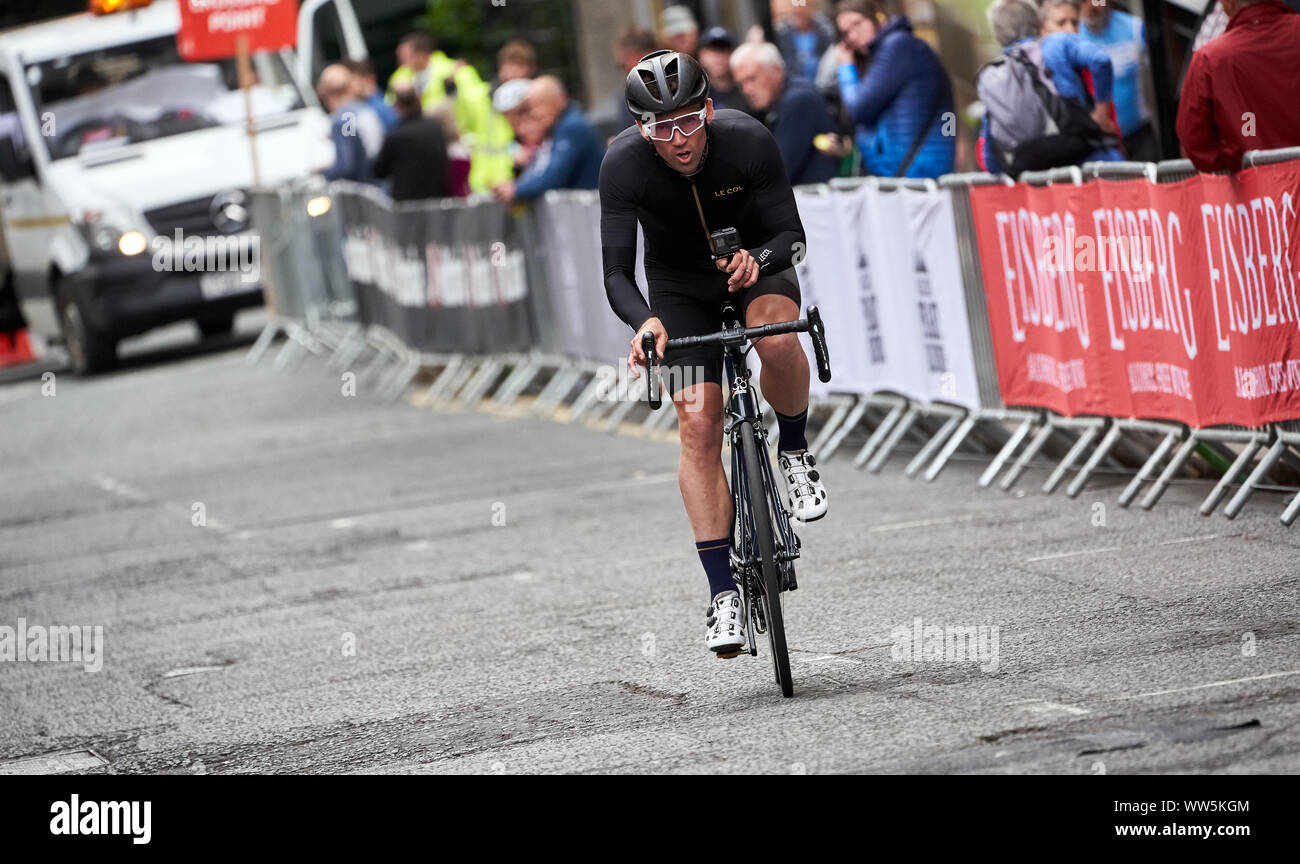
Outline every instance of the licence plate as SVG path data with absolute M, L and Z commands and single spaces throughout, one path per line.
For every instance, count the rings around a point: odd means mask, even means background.
M 258 285 L 257 280 L 245 281 L 244 274 L 237 272 L 202 273 L 199 280 L 200 291 L 204 299 L 212 299 L 243 291 L 254 290 Z

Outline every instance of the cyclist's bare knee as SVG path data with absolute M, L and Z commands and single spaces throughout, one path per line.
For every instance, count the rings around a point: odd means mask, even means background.
M 715 454 L 720 455 L 722 439 L 722 409 L 721 388 L 711 381 L 682 388 L 673 395 L 674 405 L 677 411 L 679 431 L 683 454 L 688 457 L 705 457 Z
M 786 333 L 773 336 L 765 336 L 755 342 L 756 348 L 764 367 L 787 369 L 797 367 L 801 358 L 806 364 L 806 356 L 797 335 L 793 333 Z

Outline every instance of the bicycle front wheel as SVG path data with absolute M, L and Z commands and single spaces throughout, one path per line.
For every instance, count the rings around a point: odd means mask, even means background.
M 761 577 L 759 581 L 759 599 L 765 619 L 776 679 L 784 697 L 793 696 L 793 684 L 784 629 L 779 567 L 776 560 L 775 543 L 768 495 L 759 459 L 769 457 L 765 447 L 760 451 L 759 436 L 752 422 L 744 420 L 739 434 L 746 477 L 746 489 L 754 536 L 753 540 L 761 561 Z

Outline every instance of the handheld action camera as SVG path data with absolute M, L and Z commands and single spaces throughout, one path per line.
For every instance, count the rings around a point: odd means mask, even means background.
M 725 228 L 710 232 L 709 241 L 714 261 L 724 258 L 728 258 L 742 248 L 738 232 L 735 228 Z

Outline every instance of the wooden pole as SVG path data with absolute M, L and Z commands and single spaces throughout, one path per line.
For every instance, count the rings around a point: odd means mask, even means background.
M 242 34 L 237 37 L 237 63 L 240 86 L 243 90 L 246 115 L 246 127 L 250 145 L 253 188 L 261 189 L 260 167 L 256 144 L 256 127 L 253 116 L 251 87 L 253 82 L 253 72 L 248 46 L 248 34 Z
M 247 34 L 240 34 L 236 39 L 237 65 L 240 86 L 243 91 L 246 120 L 246 128 L 250 147 L 252 186 L 254 195 L 262 190 L 261 172 L 256 143 L 256 125 L 253 113 L 251 90 L 254 78 Z M 275 316 L 274 294 L 271 284 L 271 268 L 262 266 L 261 257 L 261 240 L 259 235 L 258 245 L 259 267 L 264 296 L 264 304 L 269 315 Z

